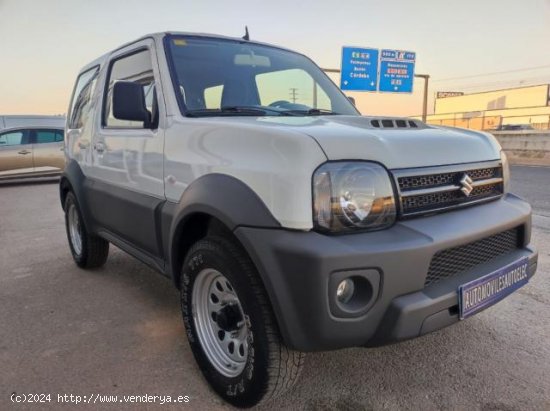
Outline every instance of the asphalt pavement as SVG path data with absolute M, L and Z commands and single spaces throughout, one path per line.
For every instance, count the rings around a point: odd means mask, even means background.
M 115 410 L 230 409 L 209 388 L 196 366 L 184 333 L 178 303 L 178 295 L 171 282 L 113 246 L 105 268 L 90 272 L 76 268 L 69 253 L 56 182 L 0 184 L 0 410 L 51 410 L 96 409 Z M 519 410 L 550 409 L 550 168 L 512 167 L 512 191 L 533 203 L 533 241 L 540 251 L 538 273 L 529 284 L 493 307 L 454 326 L 415 340 L 377 349 L 349 349 L 308 355 L 300 382 L 294 389 L 264 409 L 349 410 Z M 77 396 L 96 399 L 116 396 L 188 396 L 190 402 L 175 404 L 143 403 L 75 404 Z M 9 399 L 12 394 L 50 394 L 50 403 L 44 395 L 33 399 L 46 402 L 14 403 Z

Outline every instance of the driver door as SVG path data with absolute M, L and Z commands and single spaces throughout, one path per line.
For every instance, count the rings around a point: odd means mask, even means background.
M 164 106 L 158 83 L 159 75 L 154 44 L 149 39 L 117 51 L 110 59 L 103 90 L 103 110 L 97 110 L 96 127 L 92 143 L 92 163 L 90 175 L 94 182 L 90 199 L 95 220 L 112 234 L 151 256 L 158 257 L 163 254 L 157 239 L 156 208 L 164 201 L 163 156 L 164 137 L 163 120 Z M 156 120 L 151 127 L 141 122 L 121 120 L 114 117 L 112 109 L 112 100 L 113 86 L 118 81 L 131 81 L 142 85 L 148 110 Z

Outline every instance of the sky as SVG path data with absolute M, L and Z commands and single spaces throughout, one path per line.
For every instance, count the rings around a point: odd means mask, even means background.
M 550 0 L 415 0 L 348 0 L 344 2 L 321 0 L 279 0 L 270 2 L 243 0 L 154 0 L 0 0 L 0 114 L 65 114 L 78 70 L 92 60 L 124 43 L 151 32 L 166 31 L 204 32 L 241 37 L 247 24 L 252 39 L 291 48 L 307 55 L 323 68 L 340 68 L 341 46 L 352 46 L 409 50 L 417 53 L 416 73 L 430 74 L 429 112 L 433 105 L 433 94 L 437 91 L 461 91 L 470 92 L 511 87 L 524 84 L 550 83 Z M 378 115 L 419 115 L 422 107 L 422 80 L 417 80 L 412 95 L 400 95 L 373 93 L 352 93 L 362 114 Z

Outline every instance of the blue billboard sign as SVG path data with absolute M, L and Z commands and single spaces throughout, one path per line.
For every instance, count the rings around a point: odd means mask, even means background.
M 407 51 L 393 50 L 382 49 L 380 55 L 380 69 L 378 90 L 381 92 L 404 93 L 412 93 L 413 87 L 416 53 Z
M 340 86 L 342 90 L 355 91 L 376 91 L 378 84 L 378 70 L 379 50 L 373 49 L 350 47 L 343 47 L 342 52 L 341 75 Z

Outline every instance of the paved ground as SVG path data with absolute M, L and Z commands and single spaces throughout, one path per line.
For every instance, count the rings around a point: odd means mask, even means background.
M 202 410 L 229 409 L 210 390 L 200 375 L 186 341 L 178 307 L 178 297 L 170 282 L 122 252 L 113 249 L 106 267 L 92 273 L 75 268 L 68 251 L 55 183 L 49 183 L 0 186 L 0 410 L 73 409 L 178 409 L 172 405 L 63 405 L 57 403 L 57 394 L 89 395 L 189 395 L 191 400 L 185 408 Z M 300 386 L 271 406 L 275 409 L 344 410 L 398 409 L 511 410 L 550 409 L 550 200 L 550 168 L 515 167 L 512 172 L 513 190 L 531 201 L 534 207 L 534 241 L 540 250 L 539 273 L 530 284 L 494 307 L 467 321 L 417 340 L 379 349 L 352 349 L 308 355 Z M 15 405 L 8 400 L 11 393 L 52 393 L 52 404 Z

